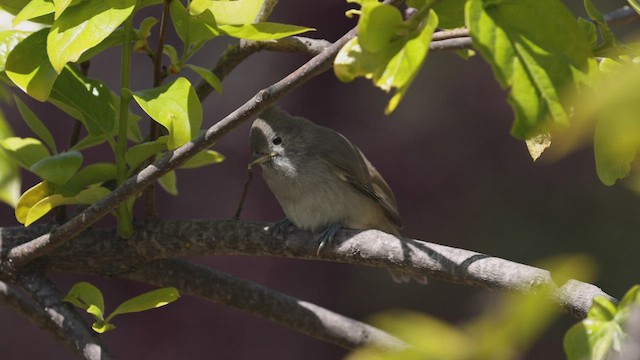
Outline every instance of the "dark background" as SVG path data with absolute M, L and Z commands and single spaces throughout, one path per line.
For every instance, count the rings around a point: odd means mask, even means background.
M 523 142 L 509 135 L 513 114 L 489 67 L 478 55 L 466 61 L 450 52 L 432 53 L 405 99 L 390 117 L 382 114 L 390 96 L 373 87 L 369 81 L 361 79 L 349 84 L 342 84 L 328 71 L 287 96 L 280 104 L 290 112 L 338 130 L 359 146 L 395 190 L 403 220 L 405 236 L 472 250 L 525 263 L 564 253 L 591 254 L 600 267 L 596 284 L 617 298 L 640 279 L 637 264 L 640 200 L 623 186 L 606 187 L 597 180 L 591 148 L 582 149 L 556 161 L 532 162 Z M 158 310 L 115 318 L 118 329 L 101 336 L 118 358 L 189 359 L 211 358 L 230 359 L 279 358 L 331 359 L 343 357 L 345 350 L 224 306 L 184 296 L 177 302 Z M 362 321 L 374 313 L 395 308 L 418 310 L 459 325 L 479 314 L 493 292 L 435 281 L 426 286 L 394 284 L 384 270 L 321 262 L 258 257 L 202 257 L 195 260 Z M 223 139 L 215 148 L 228 158 L 223 164 L 178 172 L 179 197 L 157 192 L 161 219 L 227 219 L 233 215 L 241 193 L 249 159 L 248 122 Z M 250 57 L 225 80 L 223 94 L 214 94 L 204 101 L 205 127 L 210 126 L 251 97 L 257 91 L 278 80 L 308 59 L 301 55 L 262 53 Z M 7 307 L 0 307 L 0 352 L 6 359 L 33 358 L 65 359 L 73 356 L 71 352 Z M 271 20 L 315 27 L 319 30 L 307 36 L 335 40 L 354 25 L 356 20 L 344 18 L 344 11 L 353 7 L 341 0 L 309 2 L 282 0 Z M 151 288 L 137 283 L 66 274 L 52 274 L 65 293 L 77 281 L 91 281 L 105 292 L 107 313 L 124 300 Z M 276 221 L 284 216 L 262 179 L 257 176 L 250 190 L 242 217 L 247 220 Z M 561 344 L 563 334 L 574 320 L 565 315 L 525 358 L 563 359 Z M 52 130 L 63 148 L 73 123 L 61 111 L 22 96 Z M 119 50 L 110 50 L 92 61 L 90 75 L 106 81 L 114 89 L 118 89 Z M 152 74 L 148 58 L 138 53 L 134 58 L 134 90 L 150 87 Z M 219 39 L 194 58 L 193 63 L 209 67 L 231 41 Z M 13 108 L 3 105 L 3 109 L 17 136 L 33 136 Z M 0 226 L 17 225 L 12 209 L 0 204 Z M 104 148 L 85 152 L 85 163 L 113 158 Z M 603 12 L 626 4 L 621 0 L 595 2 Z M 36 178 L 25 173 L 23 191 L 36 183 Z M 135 24 L 146 16 L 157 15 L 158 8 L 137 15 Z M 578 15 L 582 1 L 567 2 Z M 111 218 L 101 222 L 105 227 L 113 223 Z M 177 44 L 171 27 L 170 43 Z M 195 85 L 198 79 L 185 72 Z

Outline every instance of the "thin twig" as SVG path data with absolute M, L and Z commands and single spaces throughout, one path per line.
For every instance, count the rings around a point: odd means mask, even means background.
M 85 359 L 100 360 L 113 359 L 113 357 L 98 337 L 86 324 L 80 316 L 72 307 L 70 304 L 62 302 L 62 296 L 53 283 L 43 275 L 35 272 L 26 272 L 18 275 L 17 282 L 22 289 L 30 295 L 33 299 L 46 313 L 48 317 L 60 330 L 68 341 L 72 342 L 73 346 Z
M 166 30 L 169 19 L 170 8 L 171 0 L 165 0 L 164 3 L 159 28 L 158 41 L 155 52 L 152 53 L 153 75 L 153 88 L 157 87 L 161 85 L 165 77 L 162 60 L 166 34 Z M 145 218 L 148 220 L 157 219 L 157 210 L 155 192 L 156 194 L 156 187 L 155 183 L 151 183 L 144 191 L 145 211 Z M 159 126 L 153 119 L 149 119 L 149 141 L 153 141 L 157 139 L 159 135 Z M 153 157 L 148 159 L 148 164 L 153 163 Z
M 343 316 L 311 303 L 303 301 L 231 275 L 183 260 L 173 259 L 166 259 L 152 262 L 130 274 L 120 276 L 158 286 L 170 286 L 178 288 L 181 293 L 193 295 L 208 300 L 224 304 L 291 328 L 309 336 L 349 349 L 353 349 L 364 346 L 374 346 L 394 350 L 400 350 L 408 346 L 404 342 L 379 329 L 353 319 Z

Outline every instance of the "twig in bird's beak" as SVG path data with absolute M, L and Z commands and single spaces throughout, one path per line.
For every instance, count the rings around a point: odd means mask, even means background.
M 258 165 L 269 161 L 277 154 L 274 153 L 270 153 L 266 154 L 258 154 L 254 155 L 253 159 L 248 165 L 248 170 L 251 170 L 254 165 Z

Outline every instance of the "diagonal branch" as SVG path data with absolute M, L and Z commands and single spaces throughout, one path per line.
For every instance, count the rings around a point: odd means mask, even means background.
M 66 336 L 62 329 L 52 322 L 48 314 L 36 305 L 21 292 L 4 282 L 0 281 L 0 302 L 8 305 L 16 310 L 38 327 L 54 336 L 60 341 L 66 344 L 71 349 L 75 351 L 80 355 L 83 355 Z
M 113 357 L 98 337 L 86 324 L 77 312 L 73 309 L 71 305 L 61 301 L 62 296 L 53 283 L 43 275 L 35 272 L 18 273 L 17 282 L 22 289 L 30 295 L 33 299 L 45 312 L 48 318 L 59 330 L 63 335 L 67 341 L 72 343 L 73 348 L 86 359 L 97 360 L 113 359 Z
M 449 282 L 470 285 L 482 288 L 511 290 L 523 292 L 535 292 L 539 286 L 553 286 L 556 290 L 556 302 L 566 311 L 578 318 L 584 318 L 595 295 L 614 299 L 594 285 L 574 280 L 561 284 L 556 284 L 548 271 L 541 269 L 480 253 L 407 238 L 400 238 L 374 230 L 363 231 L 345 230 L 338 233 L 333 248 L 319 256 L 315 254 L 320 242 L 310 233 L 293 229 L 283 238 L 276 238 L 271 235 L 264 223 L 253 223 L 233 220 L 223 221 L 192 220 L 159 222 L 150 223 L 136 231 L 131 241 L 124 242 L 116 238 L 115 230 L 94 230 L 79 237 L 47 258 L 50 268 L 54 270 L 109 275 L 127 273 L 148 261 L 179 256 L 210 255 L 246 255 L 275 256 L 304 259 L 324 260 L 383 268 L 424 275 Z M 3 243 L 10 247 L 12 237 L 18 237 L 19 228 L 6 228 L 1 231 Z
M 215 270 L 183 260 L 173 259 L 152 261 L 133 273 L 122 275 L 122 277 L 159 286 L 170 286 L 178 288 L 181 292 L 196 296 L 204 299 L 228 305 L 271 321 L 283 325 L 310 336 L 349 349 L 353 349 L 364 346 L 374 346 L 395 350 L 399 350 L 407 346 L 404 342 L 377 328 L 335 313 L 321 307 L 275 291 L 220 271 Z

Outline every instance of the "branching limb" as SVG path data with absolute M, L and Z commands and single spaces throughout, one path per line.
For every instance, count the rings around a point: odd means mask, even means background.
M 49 333 L 67 345 L 71 350 L 78 351 L 65 335 L 61 328 L 56 325 L 50 318 L 47 313 L 37 306 L 21 292 L 4 282 L 0 281 L 0 303 L 3 303 L 13 308 L 41 329 Z
M 353 349 L 364 346 L 374 346 L 398 350 L 407 346 L 404 342 L 377 328 L 335 313 L 321 307 L 278 292 L 220 271 L 215 270 L 183 260 L 173 259 L 152 261 L 135 272 L 123 275 L 123 277 L 160 286 L 170 286 L 178 288 L 181 292 L 230 306 L 291 328 L 309 336 L 349 349 Z
M 114 230 L 94 230 L 79 237 L 48 258 L 51 270 L 110 275 L 129 272 L 138 265 L 152 260 L 182 256 L 205 255 L 253 255 L 322 260 L 385 268 L 424 275 L 433 279 L 491 289 L 502 289 L 534 293 L 539 286 L 554 286 L 557 290 L 555 299 L 562 308 L 578 318 L 584 318 L 595 296 L 611 297 L 594 285 L 572 280 L 564 284 L 555 284 L 548 271 L 480 253 L 407 238 L 400 239 L 376 230 L 361 231 L 347 230 L 339 232 L 335 241 L 336 246 L 320 256 L 315 255 L 319 242 L 316 236 L 308 232 L 295 230 L 287 233 L 285 238 L 273 238 L 267 229 L 269 224 L 238 221 L 197 221 L 151 222 L 136 232 L 131 240 L 126 242 L 118 240 Z M 10 242 L 8 238 L 2 238 L 3 243 Z M 4 230 L 5 236 L 12 232 Z
M 65 342 L 71 342 L 73 349 L 80 354 L 86 359 L 97 360 L 113 359 L 113 357 L 103 344 L 96 334 L 89 328 L 80 316 L 70 305 L 61 301 L 62 296 L 53 283 L 43 275 L 35 272 L 20 273 L 17 277 L 17 282 L 33 299 L 44 311 L 49 320 L 56 326 L 67 341 Z
M 10 250 L 5 261 L 5 269 L 21 267 L 32 260 L 49 253 L 75 236 L 104 216 L 129 197 L 140 192 L 163 175 L 179 166 L 191 157 L 213 145 L 222 137 L 247 120 L 254 117 L 267 107 L 312 78 L 331 68 L 333 59 L 337 53 L 347 41 L 355 36 L 357 29 L 353 29 L 340 39 L 302 66 L 276 83 L 260 91 L 248 101 L 226 117 L 211 127 L 202 135 L 167 154 L 123 183 L 105 198 L 89 207 L 52 232 L 41 236 L 25 244 Z

